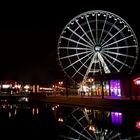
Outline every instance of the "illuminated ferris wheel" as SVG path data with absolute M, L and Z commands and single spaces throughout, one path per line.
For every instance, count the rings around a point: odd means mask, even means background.
M 117 15 L 113 13 L 105 11 L 99 10 L 92 10 L 94 11 L 89 11 L 81 14 L 75 17 L 65 26 L 60 35 L 58 42 L 58 56 L 60 64 L 65 73 L 72 79 L 76 81 L 83 81 L 89 76 L 99 75 L 103 73 L 107 74 L 112 73 L 120 72 L 131 73 L 134 67 L 138 57 L 138 44 L 136 36 L 134 32 L 128 23 L 123 19 Z

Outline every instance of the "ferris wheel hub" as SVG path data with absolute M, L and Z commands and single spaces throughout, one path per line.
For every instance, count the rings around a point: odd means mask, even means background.
M 96 52 L 100 52 L 102 48 L 103 47 L 99 44 L 95 45 L 94 49 Z

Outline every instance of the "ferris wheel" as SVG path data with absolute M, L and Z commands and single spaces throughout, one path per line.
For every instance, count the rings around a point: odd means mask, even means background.
M 66 75 L 67 75 L 72 79 L 77 82 L 78 80 L 83 81 L 89 76 L 99 75 L 104 73 L 105 74 L 123 72 L 127 73 L 131 73 L 134 67 L 138 57 L 138 44 L 136 36 L 134 32 L 128 23 L 123 19 L 117 15 L 113 13 L 105 11 L 99 10 L 92 10 L 94 11 L 89 11 L 81 14 L 75 17 L 65 26 L 60 35 L 58 42 L 58 58 L 61 66 Z

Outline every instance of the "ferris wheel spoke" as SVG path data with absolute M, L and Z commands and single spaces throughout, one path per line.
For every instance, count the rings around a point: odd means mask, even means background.
M 92 46 L 92 44 L 90 44 L 87 40 L 82 37 L 82 34 L 81 36 L 74 31 L 72 29 L 68 28 L 70 31 L 78 37 L 80 37 L 78 38 L 82 40 L 90 46 Z M 84 31 L 83 33 L 85 33 Z
M 117 19 L 112 25 L 111 27 L 105 36 L 100 44 L 102 44 L 108 35 L 115 26 L 115 25 L 117 21 Z
M 116 138 L 122 134 L 118 133 L 109 138 L 109 140 L 112 140 Z
M 95 53 L 92 58 L 90 63 L 88 67 L 85 75 L 83 79 L 83 82 L 85 82 L 86 78 L 89 73 L 94 62 L 97 55 L 97 53 Z
M 104 48 L 114 44 L 120 42 L 133 36 L 134 35 L 130 35 L 128 36 L 123 38 L 113 42 L 102 47 Z
M 73 114 L 72 116 L 76 121 L 83 129 L 90 137 L 91 139 L 92 137 L 92 135 L 84 128 L 86 127 L 82 127 L 84 126 L 80 123 L 80 119 L 79 121 Z M 82 117 L 82 118 L 83 119 L 85 116 Z
M 92 47 L 88 45 L 75 40 L 62 36 L 60 37 L 62 38 L 69 41 L 83 46 L 89 48 L 90 48 Z
M 138 46 L 136 45 L 133 45 L 129 46 L 117 46 L 106 48 L 102 48 L 103 51 L 108 50 L 112 50 L 123 49 L 132 48 L 136 48 Z
M 103 27 L 101 33 L 99 40 L 99 45 L 101 40 L 101 39 L 105 29 L 106 21 L 107 23 L 107 18 L 108 16 L 106 14 L 106 18 L 105 18 Z
M 107 43 L 112 39 L 116 37 L 115 36 L 119 34 L 121 32 L 123 31 L 121 30 L 125 30 L 123 29 L 127 27 L 125 26 L 115 34 L 105 42 L 101 45 L 103 46 Z
M 110 132 L 106 135 L 106 139 L 108 139 L 113 133 L 113 131 L 108 131 Z
M 108 67 L 100 53 L 98 52 L 97 54 L 99 59 L 101 63 L 102 68 L 103 68 L 105 73 L 110 73 L 110 71 Z
M 65 70 L 70 67 L 82 60 L 92 54 L 92 52 L 82 57 L 73 63 L 72 63 L 68 66 L 63 69 Z
M 77 108 L 73 110 L 71 114 L 73 114 L 77 111 L 80 110 L 80 107 L 77 107 Z
M 91 52 L 91 55 L 81 66 L 72 76 L 72 79 L 78 72 L 79 74 L 79 72 L 84 65 L 85 67 L 85 65 L 89 60 L 89 58 L 90 60 L 93 54 Z
M 133 138 L 140 138 L 140 135 L 138 135 Z
M 96 12 L 96 20 L 95 18 L 96 22 L 96 43 L 98 43 L 98 21 L 97 17 L 98 17 Z
M 90 25 L 88 20 L 86 16 L 85 16 L 88 27 L 93 41 L 94 46 L 96 44 L 94 36 Z
M 85 117 L 88 123 L 90 121 L 89 117 L 86 111 L 83 111 Z
M 65 56 L 60 58 L 62 61 L 62 59 L 66 59 L 72 57 L 84 54 L 91 52 L 92 51 L 85 51 L 87 52 L 76 53 L 72 55 Z
M 66 127 L 67 127 L 73 131 L 81 136 L 87 140 L 92 140 L 86 136 L 75 129 L 70 126 L 66 124 L 65 123 Z
M 110 62 L 108 58 L 102 54 L 102 55 L 107 62 L 118 72 L 120 71 L 111 63 L 113 62 Z
M 69 136 L 68 138 L 68 136 L 60 135 L 58 136 L 61 138 L 65 138 L 65 140 L 67 139 L 68 140 L 78 140 Z
M 63 49 L 74 50 L 92 50 L 90 48 L 86 48 L 74 47 L 69 47 L 71 46 L 67 47 L 66 46 L 62 47 L 59 47 L 59 49 Z
M 121 56 L 133 58 L 135 59 L 137 57 L 134 56 L 121 53 L 117 52 L 105 51 L 104 52 L 111 54 L 120 55 Z
M 83 28 L 78 22 L 79 21 L 76 22 L 80 28 L 86 36 L 90 42 L 92 46 L 93 45 L 95 44 L 92 42 L 92 41 Z
M 113 60 L 118 62 L 119 63 L 131 69 L 130 65 L 129 67 L 126 63 L 124 63 L 121 61 L 105 53 L 102 53 L 107 56 Z

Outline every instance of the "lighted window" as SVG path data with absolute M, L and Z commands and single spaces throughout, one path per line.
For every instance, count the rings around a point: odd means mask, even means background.
M 110 80 L 110 90 L 111 96 L 121 96 L 121 91 L 120 80 Z

